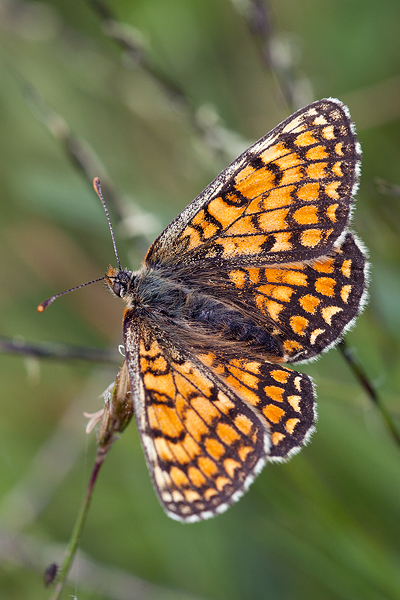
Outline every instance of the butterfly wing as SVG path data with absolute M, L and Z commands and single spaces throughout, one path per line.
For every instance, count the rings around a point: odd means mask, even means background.
M 150 473 L 161 504 L 171 517 L 188 523 L 211 517 L 225 510 L 243 494 L 267 460 L 283 460 L 298 450 L 305 443 L 313 429 L 314 417 L 313 389 L 309 377 L 286 368 L 263 361 L 241 359 L 226 361 L 219 359 L 210 351 L 197 357 L 187 348 L 178 348 L 152 322 L 139 320 L 131 311 L 127 311 L 124 320 L 125 351 L 133 395 L 136 418 Z
M 241 496 L 265 463 L 270 445 L 268 424 L 260 420 L 249 406 L 242 400 L 209 369 L 187 351 L 183 351 L 166 339 L 164 334 L 148 321 L 138 319 L 131 311 L 127 311 L 124 320 L 125 350 L 131 384 L 136 419 L 149 469 L 160 501 L 168 515 L 180 521 L 191 522 L 211 517 L 224 510 Z
M 164 231 L 149 249 L 145 261 L 148 266 L 202 263 L 212 261 L 263 265 L 308 260 L 328 253 L 347 225 L 353 194 L 356 188 L 361 152 L 347 108 L 337 100 L 328 99 L 316 102 L 296 112 L 248 149 L 220 174 Z
M 280 341 L 282 348 L 282 357 L 286 363 L 310 360 L 328 348 L 338 340 L 345 330 L 349 328 L 364 305 L 368 278 L 366 261 L 362 245 L 352 233 L 347 232 L 337 243 L 330 254 L 312 261 L 292 263 L 281 265 L 277 264 L 272 267 L 240 266 L 224 268 L 212 273 L 199 267 L 192 276 L 192 281 L 206 293 L 240 309 Z
M 260 420 L 268 422 L 271 445 L 268 455 L 268 461 L 280 461 L 285 460 L 300 450 L 303 445 L 307 442 L 314 430 L 314 424 L 316 417 L 312 381 L 308 376 L 277 364 L 257 359 L 246 359 L 241 357 L 236 359 L 222 360 L 216 356 L 215 352 L 211 351 L 199 356 L 200 360 L 210 368 L 234 390 L 249 405 L 253 408 Z

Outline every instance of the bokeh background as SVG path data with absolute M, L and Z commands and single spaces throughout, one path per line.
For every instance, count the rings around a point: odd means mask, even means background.
M 104 213 L 89 181 L 96 174 L 104 180 L 122 262 L 137 269 L 150 242 L 236 155 L 296 109 L 320 97 L 335 96 L 348 104 L 363 147 L 363 173 L 353 225 L 371 251 L 370 304 L 346 338 L 398 427 L 400 423 L 400 240 L 400 17 L 399 0 L 263 0 L 256 4 L 246 0 L 108 0 L 115 23 L 105 22 L 98 5 L 76 0 L 25 2 L 0 0 L 0 254 L 1 258 L 0 333 L 16 342 L 58 342 L 82 347 L 115 348 L 121 343 L 122 305 L 98 283 L 64 297 L 40 316 L 35 306 L 54 293 L 102 275 L 114 256 Z M 316 380 L 320 418 L 311 444 L 287 464 L 268 466 L 237 505 L 211 521 L 186 526 L 166 518 L 153 492 L 133 421 L 112 449 L 101 474 L 80 546 L 78 569 L 63 597 L 75 594 L 81 600 L 95 599 L 326 600 L 394 600 L 400 598 L 400 453 L 380 415 L 336 349 L 303 369 Z M 95 435 L 86 436 L 83 411 L 95 411 L 103 405 L 99 396 L 116 375 L 118 364 L 93 363 L 1 354 L 0 363 L 0 597 L 10 599 L 42 599 L 50 593 L 43 588 L 43 568 L 61 558 L 75 521 L 95 454 Z

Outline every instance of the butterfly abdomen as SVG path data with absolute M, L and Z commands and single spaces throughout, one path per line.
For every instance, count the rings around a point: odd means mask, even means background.
M 247 344 L 252 348 L 269 355 L 278 357 L 282 356 L 282 351 L 277 341 L 264 329 L 255 323 L 251 318 L 247 317 L 240 312 L 209 296 L 197 296 L 189 299 L 187 310 L 189 318 L 193 321 L 210 330 L 210 333 L 219 333 L 228 341 L 234 341 Z

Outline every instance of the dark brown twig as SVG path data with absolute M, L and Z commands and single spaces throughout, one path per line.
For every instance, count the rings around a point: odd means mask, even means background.
M 221 156 L 225 159 L 233 160 L 237 153 L 232 153 L 232 140 L 239 141 L 244 149 L 250 144 L 247 140 L 242 140 L 240 135 L 236 132 L 228 129 L 222 124 L 221 120 L 214 107 L 210 110 L 195 106 L 189 96 L 178 83 L 159 68 L 151 58 L 147 47 L 141 41 L 142 36 L 138 30 L 133 27 L 119 21 L 108 6 L 100 0 L 86 0 L 100 18 L 104 34 L 116 43 L 128 59 L 134 63 L 136 67 L 140 67 L 159 87 L 175 109 L 188 120 L 197 135 L 200 135 L 208 150 L 215 156 Z M 126 67 L 130 63 L 126 60 L 121 63 Z
M 132 27 L 118 21 L 109 6 L 99 0 L 87 0 L 88 3 L 98 15 L 101 20 L 104 34 L 115 42 L 134 63 L 142 68 L 155 81 L 162 87 L 164 91 L 171 100 L 185 107 L 192 116 L 195 112 L 190 100 L 179 84 L 159 69 L 151 60 L 146 52 L 144 47 L 141 42 L 139 32 Z
M 60 360 L 84 360 L 92 362 L 97 362 L 113 364 L 121 364 L 121 357 L 115 349 L 104 349 L 92 347 L 83 347 L 66 344 L 51 342 L 45 342 L 38 344 L 27 342 L 21 339 L 13 339 L 1 336 L 0 339 L 0 353 L 9 354 L 17 354 L 27 356 Z
M 298 65 L 301 54 L 301 41 L 299 37 L 289 32 L 275 32 L 271 11 L 267 0 L 231 0 L 234 7 L 244 19 L 264 67 L 269 70 L 274 79 L 278 101 L 286 106 L 290 112 L 312 100 L 311 87 L 307 79 L 300 71 Z

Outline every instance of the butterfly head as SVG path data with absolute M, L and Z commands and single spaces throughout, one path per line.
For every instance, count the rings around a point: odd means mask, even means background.
M 105 279 L 112 293 L 119 297 L 123 299 L 129 294 L 131 285 L 132 285 L 135 278 L 133 272 L 127 269 L 115 269 L 110 265 L 106 275 L 105 274 Z

